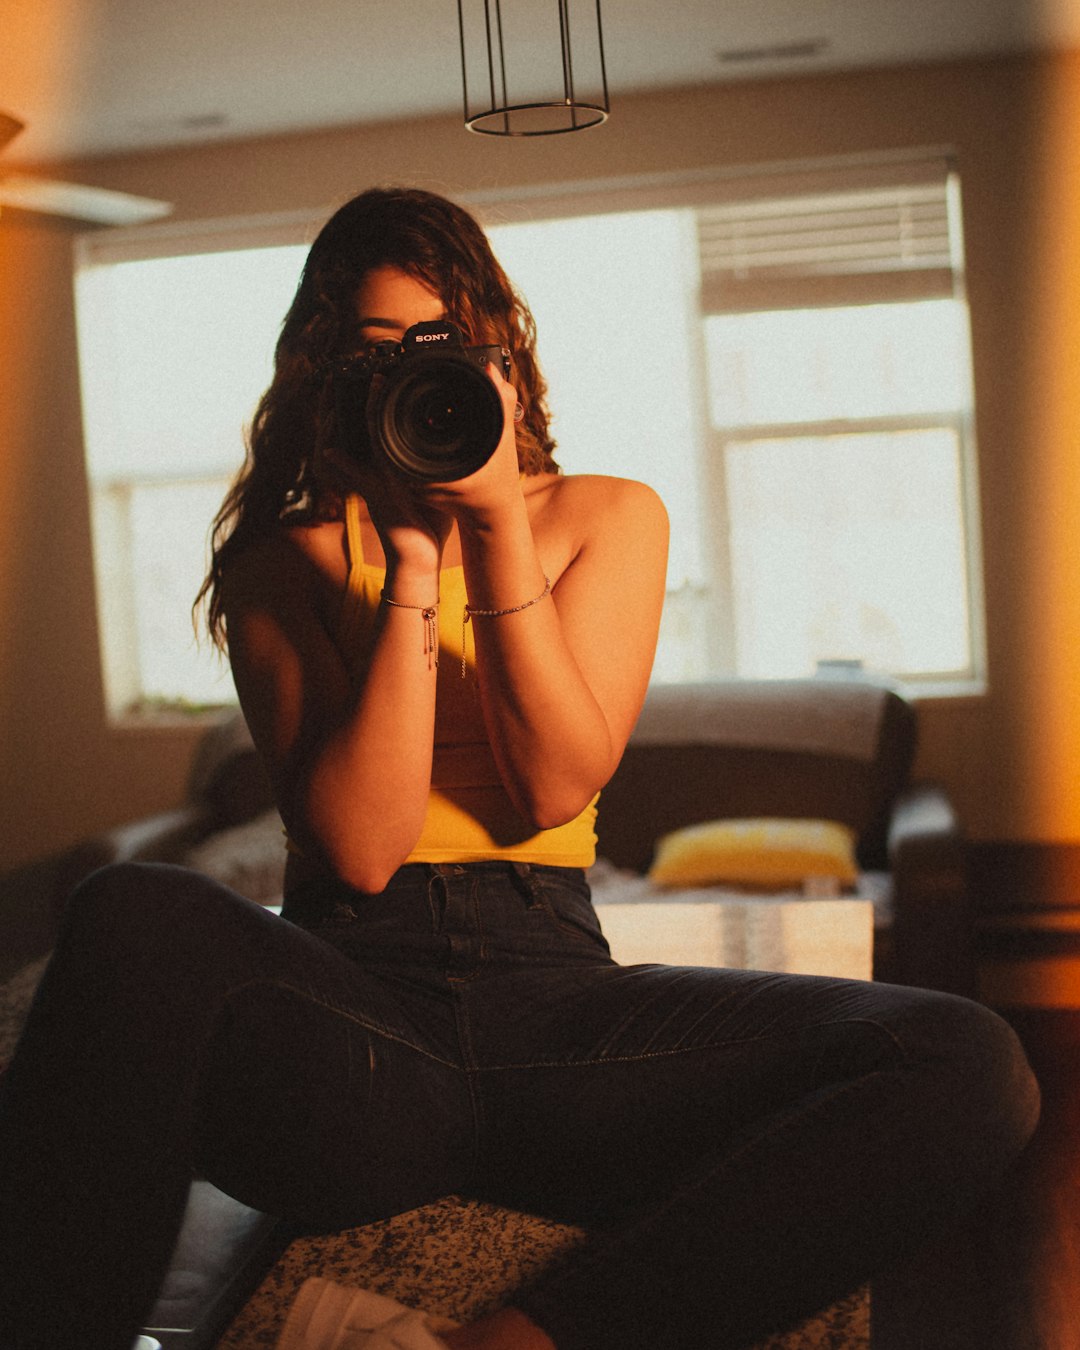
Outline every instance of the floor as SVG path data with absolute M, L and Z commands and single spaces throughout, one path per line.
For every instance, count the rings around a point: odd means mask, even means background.
M 1076 1007 L 999 1007 L 1021 1036 L 1044 1093 L 1044 1114 L 1030 1150 L 1004 1188 L 973 1221 L 946 1235 L 905 1270 L 893 1272 L 874 1286 L 874 1350 L 1080 1350 L 1080 1006 Z

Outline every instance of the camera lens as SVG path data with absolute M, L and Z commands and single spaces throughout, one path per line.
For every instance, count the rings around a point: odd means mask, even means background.
M 503 407 L 497 391 L 485 371 L 467 358 L 448 354 L 401 364 L 386 381 L 375 420 L 382 449 L 399 469 L 412 477 L 435 482 L 455 481 L 476 471 L 490 458 L 503 432 Z
M 416 394 L 414 399 L 413 414 L 429 442 L 454 445 L 460 438 L 465 427 L 462 406 L 447 398 L 445 389 L 437 387 Z

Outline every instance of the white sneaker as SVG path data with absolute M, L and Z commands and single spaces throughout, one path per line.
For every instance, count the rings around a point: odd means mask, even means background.
M 132 1350 L 162 1350 L 161 1343 L 154 1338 L 144 1334 L 140 1334 L 132 1346 Z
M 447 1350 L 446 1343 L 434 1334 L 424 1313 L 407 1307 L 388 1297 L 366 1290 L 346 1287 L 316 1276 L 304 1282 L 291 1308 L 277 1343 L 277 1350 Z

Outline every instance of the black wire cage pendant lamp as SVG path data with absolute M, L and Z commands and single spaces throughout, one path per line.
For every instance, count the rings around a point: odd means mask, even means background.
M 476 133 L 499 136 L 538 136 L 564 133 L 598 125 L 607 119 L 610 110 L 603 44 L 600 0 L 547 0 L 530 3 L 518 0 L 458 0 L 465 126 Z

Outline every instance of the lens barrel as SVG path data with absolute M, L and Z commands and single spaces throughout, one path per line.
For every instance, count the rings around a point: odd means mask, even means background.
M 400 471 L 421 481 L 452 482 L 476 472 L 491 457 L 502 435 L 504 414 L 501 398 L 485 369 L 462 351 L 449 350 L 398 363 L 379 386 L 369 425 L 380 448 Z

